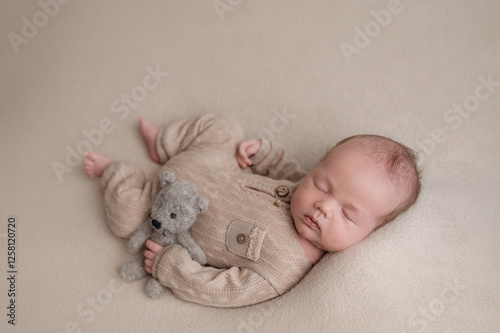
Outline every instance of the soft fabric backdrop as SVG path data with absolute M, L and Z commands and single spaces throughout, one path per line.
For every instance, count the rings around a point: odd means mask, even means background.
M 500 180 L 500 61 L 500 5 L 497 0 L 389 1 L 212 0 L 194 1 L 19 1 L 7 0 L 0 3 L 0 132 L 1 140 L 0 241 L 1 331 L 46 332 L 495 332 L 500 326 L 500 228 L 499 224 Z M 195 116 L 210 112 L 231 115 L 242 123 L 247 137 L 268 137 L 283 143 L 292 157 L 310 169 L 333 143 L 355 133 L 374 133 L 390 136 L 420 151 L 425 172 L 422 198 L 412 210 L 361 243 L 341 253 L 327 254 L 298 286 L 280 298 L 259 305 L 236 309 L 218 309 L 182 302 L 169 293 L 159 300 L 151 301 L 142 291 L 146 280 L 124 285 L 117 273 L 121 264 L 131 259 L 123 240 L 115 238 L 105 225 L 102 198 L 97 181 L 88 179 L 79 164 L 81 150 L 90 149 L 141 165 L 150 177 L 158 167 L 150 160 L 137 128 L 141 115 L 159 126 L 187 116 Z M 8 281 L 8 218 L 15 217 L 15 279 Z M 11 300 L 15 301 L 15 327 L 8 323 Z

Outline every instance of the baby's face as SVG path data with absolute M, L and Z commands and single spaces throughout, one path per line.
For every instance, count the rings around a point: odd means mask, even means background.
M 337 147 L 305 177 L 293 196 L 291 204 L 291 211 L 297 231 L 300 235 L 317 247 L 326 251 L 340 251 L 360 241 L 372 232 L 385 216 L 394 210 L 400 202 L 403 194 L 390 180 L 382 169 L 368 156 L 359 149 L 354 149 L 356 142 L 347 142 Z

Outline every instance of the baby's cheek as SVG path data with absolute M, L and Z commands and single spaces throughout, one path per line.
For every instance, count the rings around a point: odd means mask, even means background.
M 331 227 L 327 229 L 322 231 L 321 236 L 321 241 L 323 245 L 324 248 L 329 251 L 338 251 L 339 248 L 343 246 L 343 244 L 346 240 L 346 237 L 344 237 L 332 227 L 330 226 Z
M 304 200 L 304 196 L 303 192 L 300 188 L 300 185 L 299 187 L 295 192 L 292 197 L 290 204 L 290 207 L 291 211 L 295 211 L 296 212 L 302 208 Z
M 299 221 L 300 223 L 301 210 L 297 202 L 294 203 L 292 198 L 292 201 L 290 205 L 290 212 L 294 221 L 294 224 L 297 225 Z

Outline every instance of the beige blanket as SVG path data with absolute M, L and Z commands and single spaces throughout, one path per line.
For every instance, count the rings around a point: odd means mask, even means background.
M 126 1 L 3 1 L 0 7 L 0 134 L 1 138 L 0 241 L 0 332 L 430 332 L 495 332 L 500 326 L 500 163 L 500 33 L 500 7 L 497 0 L 412 1 L 402 0 L 359 2 L 282 0 Z M 260 305 L 235 309 L 209 308 L 181 301 L 169 293 L 154 302 L 142 291 L 147 280 L 124 284 L 119 275 L 119 266 L 135 257 L 127 252 L 125 242 L 113 236 L 106 225 L 97 181 L 88 179 L 80 166 L 81 154 L 89 149 L 140 165 L 151 176 L 156 170 L 137 129 L 139 116 L 163 126 L 173 120 L 210 112 L 230 115 L 242 122 L 247 137 L 263 137 L 280 141 L 305 168 L 311 168 L 333 143 L 352 134 L 375 133 L 392 137 L 420 151 L 425 172 L 422 198 L 413 209 L 351 249 L 326 255 L 299 284 L 286 295 Z

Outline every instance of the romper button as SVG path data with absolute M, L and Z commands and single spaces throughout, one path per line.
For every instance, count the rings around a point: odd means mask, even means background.
M 246 242 L 246 236 L 243 234 L 239 234 L 237 237 L 237 242 L 240 244 L 242 244 Z
M 278 196 L 279 197 L 285 197 L 289 194 L 289 190 L 287 186 L 281 185 L 276 188 L 276 193 Z

